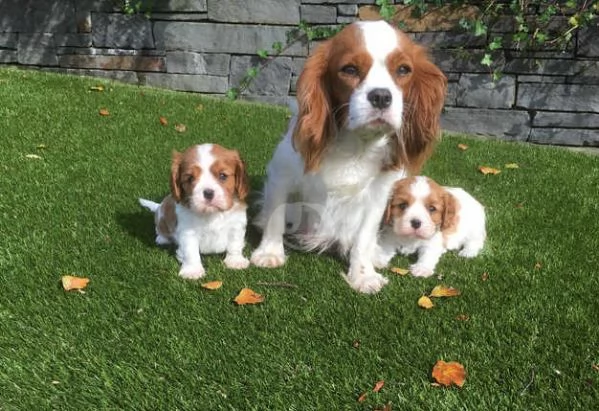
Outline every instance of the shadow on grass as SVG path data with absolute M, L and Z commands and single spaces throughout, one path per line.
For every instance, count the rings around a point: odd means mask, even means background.
M 152 213 L 144 209 L 141 209 L 136 211 L 118 212 L 116 215 L 116 221 L 129 235 L 137 239 L 145 245 L 149 247 L 156 247 L 155 240 L 154 218 Z

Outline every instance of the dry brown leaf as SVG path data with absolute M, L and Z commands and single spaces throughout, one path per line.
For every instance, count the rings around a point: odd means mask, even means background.
M 185 125 L 180 123 L 177 124 L 176 123 L 174 127 L 176 131 L 180 133 L 184 133 L 187 129 Z
M 264 302 L 264 296 L 261 295 L 248 288 L 243 288 L 237 296 L 235 297 L 234 301 L 237 305 L 256 304 Z
M 481 276 L 481 280 L 484 281 L 488 281 L 489 277 L 489 276 L 488 272 L 483 272 L 483 274 Z
M 109 109 L 104 108 L 101 108 L 99 111 L 99 115 L 104 116 L 109 116 L 110 114 L 108 110 Z
M 356 349 L 359 349 L 360 348 L 360 344 L 361 344 L 360 340 L 354 340 L 352 343 L 352 347 Z
M 64 291 L 76 290 L 80 290 L 86 287 L 90 280 L 91 279 L 79 277 L 67 275 L 63 275 L 61 279 L 62 284 Z
M 377 382 L 373 388 L 372 392 L 378 393 L 383 387 L 385 383 L 384 380 L 381 380 Z
M 401 276 L 404 276 L 408 274 L 410 270 L 403 268 L 396 267 L 392 267 L 391 266 L 390 271 Z
M 592 368 L 594 371 L 598 371 L 599 373 L 599 364 L 592 364 Z
M 501 170 L 494 168 L 486 166 L 480 166 L 479 169 L 480 172 L 485 175 L 492 174 L 490 175 L 495 175 L 501 173 Z
M 216 290 L 220 288 L 221 288 L 222 284 L 223 284 L 222 281 L 212 281 L 210 282 L 203 283 L 202 282 L 201 287 L 208 290 Z
M 535 271 L 536 270 L 540 270 L 542 267 L 542 263 L 540 262 L 536 262 L 534 266 Z
M 429 309 L 433 307 L 434 305 L 431 299 L 427 296 L 424 295 L 420 297 L 417 302 L 418 306 L 425 309 Z
M 456 318 L 456 320 L 461 321 L 469 321 L 470 317 L 466 314 L 459 314 Z
M 163 126 L 164 126 L 168 125 L 168 121 L 166 117 L 160 116 L 159 119 L 160 124 Z
M 30 159 L 42 159 L 42 157 L 36 154 L 28 154 L 24 156 L 27 158 Z
M 203 111 L 204 107 L 204 105 L 202 104 L 198 104 L 195 108 L 195 110 L 199 112 Z
M 436 285 L 432 290 L 429 296 L 430 297 L 449 297 L 458 296 L 461 294 L 460 290 L 456 289 L 457 288 L 450 287 L 443 285 Z
M 102 85 L 98 85 L 94 86 L 91 86 L 90 89 L 91 91 L 102 92 L 104 91 L 104 86 Z
M 517 204 L 513 207 L 518 208 L 520 208 L 518 209 L 524 208 L 524 204 L 523 203 L 519 203 Z
M 461 151 L 466 151 L 469 147 L 468 145 L 461 143 L 457 145 L 458 149 L 463 150 Z
M 504 168 L 509 169 L 518 169 L 519 167 L 520 166 L 516 163 L 508 163 L 504 165 Z
M 466 376 L 466 372 L 462 364 L 455 362 L 447 362 L 440 360 L 434 365 L 432 372 L 432 377 L 439 383 L 446 387 L 454 384 L 461 388 L 465 381 Z
M 44 144 L 38 144 L 36 147 L 36 149 L 41 150 L 43 150 L 47 148 L 48 147 Z
M 362 393 L 358 398 L 357 401 L 361 403 L 362 402 L 364 402 L 367 396 L 367 392 Z

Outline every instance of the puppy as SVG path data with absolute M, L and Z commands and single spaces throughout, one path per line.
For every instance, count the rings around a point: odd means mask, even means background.
M 418 176 L 398 180 L 395 184 L 386 210 L 383 228 L 380 235 L 375 265 L 385 267 L 397 251 L 405 255 L 418 253 L 417 262 L 409 267 L 413 276 L 428 277 L 432 275 L 441 256 L 448 250 L 461 250 L 458 255 L 469 258 L 475 257 L 483 247 L 486 236 L 484 207 L 475 199 L 461 188 L 442 187 L 428 177 Z
M 245 166 L 237 151 L 228 149 L 216 144 L 194 145 L 182 153 L 173 151 L 170 182 L 171 193 L 160 204 L 139 198 L 140 205 L 155 213 L 156 243 L 162 245 L 173 243 L 177 245 L 176 255 L 182 265 L 178 275 L 187 279 L 197 279 L 206 275 L 199 253 L 227 253 L 224 262 L 228 268 L 239 269 L 247 268 L 250 262 L 242 254 L 245 243 L 245 234 L 247 222 L 245 199 L 249 190 Z

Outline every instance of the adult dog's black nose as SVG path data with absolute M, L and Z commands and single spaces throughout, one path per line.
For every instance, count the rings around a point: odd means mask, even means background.
M 387 108 L 391 105 L 392 101 L 392 97 L 391 93 L 388 89 L 384 88 L 377 88 L 370 91 L 367 95 L 368 100 L 374 108 L 383 109 Z
M 416 219 L 413 219 L 410 222 L 410 226 L 411 224 L 412 228 L 416 229 L 420 228 L 422 224 L 420 220 Z
M 206 189 L 203 191 L 203 195 L 205 199 L 209 201 L 213 199 L 214 197 L 214 190 L 210 189 Z

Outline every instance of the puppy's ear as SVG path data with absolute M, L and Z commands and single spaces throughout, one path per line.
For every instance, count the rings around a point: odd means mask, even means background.
M 452 228 L 457 225 L 457 207 L 458 207 L 456 198 L 447 191 L 444 192 L 443 198 L 444 208 L 442 217 L 441 230 L 444 231 Z
M 240 157 L 238 152 L 236 152 L 236 158 L 235 181 L 235 189 L 237 196 L 240 201 L 244 201 L 248 194 L 250 189 L 249 184 L 249 179 L 247 175 L 246 168 L 244 161 Z
M 180 167 L 182 159 L 182 154 L 173 149 L 172 155 L 171 170 L 170 181 L 170 185 L 171 193 L 175 201 L 179 202 L 181 199 L 180 173 Z
M 304 160 L 305 171 L 317 170 L 324 152 L 334 132 L 334 123 L 327 82 L 325 78 L 327 71 L 332 44 L 329 40 L 319 46 L 313 55 L 308 58 L 297 83 L 297 97 L 298 107 L 297 122 L 293 134 L 293 146 L 301 155 Z

